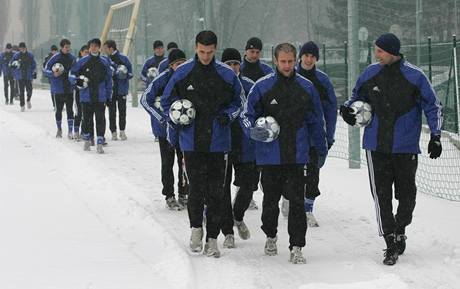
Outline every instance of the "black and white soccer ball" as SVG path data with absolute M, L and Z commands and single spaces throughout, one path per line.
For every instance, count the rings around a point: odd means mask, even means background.
M 60 75 L 64 72 L 65 68 L 64 67 L 61 63 L 56 63 L 52 66 L 52 70 L 54 73 L 58 73 Z
M 125 79 L 127 78 L 128 70 L 126 66 L 122 64 L 117 67 L 116 74 L 119 76 L 117 77 L 121 79 Z
M 161 96 L 156 96 L 154 102 L 154 107 L 160 110 L 161 111 L 163 111 L 163 109 L 161 105 Z
M 78 78 L 82 80 L 83 80 L 83 85 L 79 86 L 78 85 L 76 86 L 80 89 L 84 89 L 88 87 L 88 84 L 89 80 L 86 76 L 82 75 L 81 74 Z
M 352 112 L 355 116 L 356 120 L 355 127 L 364 127 L 370 124 L 372 119 L 372 108 L 370 104 L 362 101 L 356 101 L 352 103 L 350 107 L 353 111 Z
M 193 106 L 192 102 L 186 99 L 181 99 L 172 103 L 172 104 L 169 111 L 169 116 L 172 122 L 176 124 L 183 125 L 188 125 L 194 120 L 196 113 L 195 109 Z
M 271 116 L 268 116 L 264 117 L 260 117 L 256 120 L 255 125 L 257 127 L 264 128 L 268 130 L 269 132 L 269 138 L 264 141 L 265 142 L 271 142 L 277 139 L 279 135 L 280 131 L 280 127 L 276 120 Z
M 19 69 L 21 65 L 21 64 L 20 60 L 15 60 L 11 62 L 10 66 L 14 69 Z
M 152 67 L 148 69 L 147 73 L 147 77 L 152 79 L 156 78 L 159 74 L 159 72 L 157 68 L 156 67 Z

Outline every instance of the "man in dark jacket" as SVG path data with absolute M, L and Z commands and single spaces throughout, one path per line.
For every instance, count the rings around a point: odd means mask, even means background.
M 154 55 L 146 60 L 141 71 L 141 79 L 145 82 L 146 86 L 159 74 L 158 67 L 159 69 L 159 64 L 165 59 L 163 42 L 160 40 L 155 40 L 153 43 L 153 47 Z
M 15 85 L 14 80 L 13 71 L 10 65 L 12 59 L 14 54 L 12 50 L 12 46 L 9 42 L 5 48 L 4 52 L 0 54 L 0 77 L 3 73 L 4 87 L 5 104 L 13 104 L 13 100 L 15 95 Z
M 387 265 L 394 265 L 397 261 L 399 255 L 403 253 L 406 247 L 406 241 L 405 228 L 411 223 L 416 201 L 416 173 L 418 162 L 418 156 L 421 152 L 419 146 L 422 124 L 422 112 L 424 112 L 431 133 L 431 137 L 428 147 L 430 158 L 436 159 L 441 155 L 442 147 L 440 142 L 442 121 L 442 106 L 431 85 L 421 69 L 407 62 L 400 52 L 400 41 L 393 33 L 384 33 L 375 42 L 375 56 L 380 62 L 371 65 L 364 71 L 358 79 L 351 98 L 339 109 L 344 120 L 351 125 L 356 125 L 356 116 L 351 106 L 354 102 L 359 100 L 369 103 L 372 107 L 372 122 L 365 127 L 363 138 L 363 147 L 366 151 L 371 189 L 372 194 L 375 204 L 379 234 L 384 237 L 387 247 L 385 251 L 383 263 Z M 393 214 L 392 200 L 393 196 L 393 185 L 395 198 L 399 201 L 396 215 Z
M 12 57 L 11 63 L 13 70 L 14 78 L 18 81 L 20 96 L 20 103 L 21 111 L 24 112 L 25 110 L 25 91 L 27 91 L 27 108 L 30 109 L 32 108 L 31 102 L 32 92 L 32 80 L 36 79 L 37 75 L 36 68 L 36 62 L 32 53 L 28 52 L 26 45 L 23 41 L 19 45 L 19 51 Z
M 256 37 L 251 37 L 247 42 L 245 48 L 245 53 L 243 62 L 240 69 L 243 76 L 245 76 L 255 82 L 262 77 L 268 74 L 273 72 L 272 68 L 266 64 L 260 61 L 260 58 L 263 46 L 262 41 Z
M 57 46 L 53 44 L 50 48 L 50 53 L 45 57 L 42 68 L 44 70 L 46 67 L 46 65 L 53 55 L 55 55 L 58 51 L 58 50 Z M 50 89 L 51 95 L 51 99 L 53 104 L 53 108 L 55 111 L 55 98 L 53 94 Z M 45 73 L 42 74 L 45 76 Z
M 193 104 L 196 111 L 196 115 L 193 122 L 186 126 L 178 126 L 180 147 L 184 152 L 185 164 L 190 185 L 188 209 L 191 231 L 190 249 L 194 252 L 201 252 L 203 245 L 202 241 L 203 233 L 202 223 L 205 199 L 207 204 L 206 241 L 204 254 L 208 256 L 220 257 L 220 252 L 217 245 L 221 216 L 220 208 L 222 203 L 227 161 L 227 153 L 230 149 L 230 123 L 236 118 L 240 111 L 243 92 L 237 76 L 227 65 L 215 60 L 217 37 L 212 31 L 202 31 L 196 35 L 195 57 L 182 64 L 173 75 L 165 88 L 161 103 L 166 115 L 168 115 L 171 104 L 178 99 L 187 99 Z

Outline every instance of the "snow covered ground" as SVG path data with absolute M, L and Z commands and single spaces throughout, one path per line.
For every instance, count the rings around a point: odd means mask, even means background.
M 323 194 L 317 199 L 315 211 L 321 227 L 308 229 L 306 251 L 307 265 L 293 265 L 288 262 L 287 219 L 280 217 L 278 241 L 279 256 L 267 257 L 263 252 L 265 237 L 260 228 L 260 211 L 248 211 L 246 219 L 252 234 L 251 239 L 244 241 L 236 237 L 236 249 L 221 249 L 222 257 L 218 259 L 192 254 L 188 251 L 189 228 L 186 211 L 174 212 L 165 209 L 161 193 L 159 148 L 151 135 L 148 116 L 142 108 L 128 108 L 127 142 L 109 142 L 104 155 L 83 151 L 81 142 L 55 138 L 55 123 L 48 90 L 35 90 L 32 100 L 33 108 L 21 114 L 17 103 L 13 106 L 0 105 L 0 289 L 50 289 L 181 288 L 289 288 L 316 289 L 413 288 L 460 288 L 460 203 L 419 194 L 413 224 L 407 229 L 408 245 L 406 252 L 393 267 L 381 265 L 384 243 L 378 236 L 373 203 L 368 186 L 367 169 L 349 170 L 346 160 L 330 158 L 322 171 L 321 186 Z M 262 192 L 257 192 L 254 197 L 260 206 L 262 198 Z M 224 239 L 219 236 L 220 247 Z

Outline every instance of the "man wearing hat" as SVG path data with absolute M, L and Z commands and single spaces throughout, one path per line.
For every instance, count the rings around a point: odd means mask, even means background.
M 333 145 L 337 119 L 337 101 L 334 89 L 328 75 L 316 67 L 316 63 L 319 59 L 319 48 L 313 41 L 309 41 L 302 46 L 299 54 L 300 58 L 297 68 L 298 73 L 312 82 L 319 94 L 325 119 L 328 148 L 330 149 Z M 305 208 L 308 227 L 317 227 L 318 224 L 313 214 L 313 206 L 316 197 L 320 195 L 319 186 L 319 169 L 317 164 L 318 160 L 318 156 L 313 144 L 310 150 L 310 162 L 307 164 L 305 182 Z
M 260 54 L 262 50 L 262 41 L 256 37 L 252 37 L 247 41 L 245 49 L 245 54 L 243 62 L 240 69 L 242 75 L 247 77 L 255 82 L 262 77 L 273 72 L 272 68 L 266 64 L 260 61 Z
M 156 105 L 156 99 L 161 96 L 169 80 L 176 70 L 178 66 L 186 61 L 185 53 L 182 50 L 175 48 L 168 55 L 169 68 L 152 81 L 142 96 L 140 102 L 151 118 L 151 126 L 153 134 L 159 139 L 160 152 L 161 158 L 161 178 L 163 186 L 162 193 L 165 197 L 166 207 L 171 210 L 179 210 L 184 209 L 187 203 L 188 185 L 187 179 L 183 167 L 183 155 L 178 144 L 177 131 L 167 125 L 167 117 L 165 116 L 161 106 Z M 174 175 L 173 171 L 175 154 L 177 155 L 178 175 L 178 200 L 176 200 L 174 190 Z
M 161 73 L 165 70 L 169 68 L 169 62 L 168 57 L 164 57 L 166 58 L 160 62 L 158 66 L 158 70 L 160 74 Z M 168 54 L 174 49 L 178 48 L 178 46 L 176 42 L 169 42 L 167 45 L 167 50 Z
M 4 86 L 4 90 L 5 102 L 6 106 L 8 103 L 12 105 L 13 103 L 13 99 L 15 95 L 15 87 L 13 73 L 12 69 L 9 65 L 14 54 L 13 54 L 12 50 L 12 46 L 9 42 L 5 48 L 4 52 L 0 54 L 0 77 L 3 73 Z M 11 90 L 8 98 L 8 87 Z
M 397 261 L 399 255 L 403 254 L 406 247 L 406 227 L 411 223 L 416 201 L 416 186 L 415 179 L 418 162 L 418 156 L 421 152 L 419 145 L 422 123 L 422 111 L 425 115 L 431 134 L 431 138 L 428 145 L 428 155 L 433 159 L 440 157 L 442 150 L 440 139 L 442 123 L 442 106 L 433 88 L 421 69 L 406 61 L 400 51 L 400 41 L 393 33 L 384 33 L 375 42 L 375 57 L 379 62 L 371 65 L 364 71 L 358 79 L 351 98 L 340 107 L 340 112 L 344 120 L 351 125 L 356 124 L 356 118 L 350 106 L 353 102 L 360 100 L 368 103 L 372 106 L 372 121 L 365 129 L 363 137 L 363 147 L 366 151 L 371 191 L 375 204 L 379 231 L 379 235 L 384 237 L 387 247 L 385 251 L 383 263 L 387 265 L 394 265 Z M 393 215 L 392 205 L 393 187 L 395 197 L 398 201 L 397 214 Z
M 255 163 L 255 154 L 254 141 L 244 134 L 242 128 L 240 121 L 240 116 L 231 125 L 231 131 L 232 149 L 229 153 L 229 160 L 227 168 L 226 179 L 224 190 L 224 197 L 222 211 L 222 218 L 221 229 L 225 237 L 223 248 L 235 248 L 233 226 L 236 225 L 240 238 L 245 240 L 250 238 L 250 232 L 243 220 L 244 214 L 248 208 L 252 199 L 253 192 L 257 190 L 259 179 L 259 173 L 256 168 Z M 223 51 L 221 61 L 230 66 L 237 75 L 243 87 L 245 96 L 247 96 L 254 83 L 252 80 L 240 74 L 241 54 L 236 48 L 228 48 Z M 235 172 L 234 184 L 237 188 L 234 204 L 232 210 L 231 196 L 232 166 Z
M 13 71 L 14 77 L 18 82 L 19 86 L 20 98 L 20 103 L 21 111 L 24 112 L 25 110 L 25 91 L 27 91 L 27 108 L 31 109 L 32 84 L 32 80 L 36 78 L 36 62 L 32 53 L 28 52 L 26 45 L 23 41 L 19 45 L 19 51 L 13 56 L 11 64 L 18 63 L 18 65 L 13 67 Z
M 50 53 L 46 56 L 42 65 L 43 70 L 47 69 L 46 68 L 46 65 L 53 55 L 55 55 L 58 51 L 58 50 L 57 46 L 53 44 L 50 48 Z M 51 91 L 51 99 L 53 104 L 53 108 L 55 111 L 55 98 L 53 93 Z M 50 82 L 50 80 L 48 77 L 48 81 Z M 45 74 L 46 73 L 42 74 L 45 75 Z
M 155 40 L 153 43 L 153 47 L 154 55 L 146 60 L 143 66 L 141 73 L 141 78 L 146 84 L 147 85 L 154 79 L 152 78 L 147 75 L 149 68 L 155 67 L 157 70 L 158 71 L 159 64 L 165 59 L 164 54 L 164 46 L 162 41 L 160 40 Z

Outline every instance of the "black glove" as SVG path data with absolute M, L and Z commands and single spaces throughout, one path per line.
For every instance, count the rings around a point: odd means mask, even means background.
M 37 73 L 35 72 L 32 73 L 32 78 L 35 79 L 37 78 Z
M 263 142 L 267 140 L 270 136 L 270 134 L 268 130 L 264 128 L 259 127 L 255 127 L 250 129 L 250 138 L 254 140 Z
M 330 150 L 333 145 L 333 143 L 329 143 L 327 144 L 328 146 L 328 150 Z
M 431 137 L 428 146 L 428 152 L 431 159 L 434 159 L 439 158 L 442 152 L 442 147 L 440 139 L 440 135 L 431 135 Z
M 356 117 L 353 113 L 353 109 L 350 108 L 343 105 L 341 105 L 340 108 L 340 114 L 345 122 L 350 125 L 353 126 L 356 124 Z
M 106 102 L 105 103 L 107 107 L 110 107 L 111 105 L 111 100 L 106 100 Z
M 318 168 L 322 168 L 325 163 L 326 157 L 326 155 L 318 155 L 318 159 L 317 166 Z
M 228 115 L 226 114 L 222 114 L 218 116 L 216 117 L 218 118 L 216 118 L 219 124 L 223 127 L 227 126 L 228 124 L 229 126 L 230 120 L 230 119 Z

